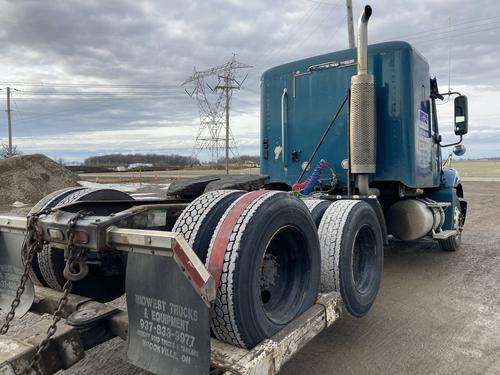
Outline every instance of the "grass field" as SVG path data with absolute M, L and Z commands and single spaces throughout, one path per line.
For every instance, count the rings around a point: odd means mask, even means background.
M 182 169 L 184 170 L 162 171 L 132 172 L 120 172 L 98 173 L 88 173 L 79 175 L 81 179 L 93 182 L 108 183 L 135 182 L 168 182 L 179 178 L 205 176 L 206 175 L 225 175 L 225 170 L 205 169 Z M 259 168 L 246 168 L 244 169 L 230 169 L 230 175 L 255 174 L 259 174 Z
M 500 177 L 500 160 L 464 160 L 462 161 L 452 161 L 451 166 L 459 171 L 461 177 Z
M 224 170 L 202 169 L 184 169 L 186 170 L 163 171 L 133 172 L 88 173 L 80 175 L 81 179 L 94 182 L 107 183 L 144 182 L 169 182 L 178 178 L 191 177 L 195 177 L 207 175 L 221 175 L 225 174 Z M 459 161 L 452 161 L 451 166 L 459 171 L 461 177 L 489 177 L 500 178 L 500 160 L 463 160 Z M 259 168 L 247 168 L 245 169 L 234 169 L 230 170 L 230 175 L 253 174 L 259 174 Z

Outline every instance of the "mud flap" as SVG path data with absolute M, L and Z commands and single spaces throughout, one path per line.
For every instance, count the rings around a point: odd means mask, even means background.
M 155 374 L 173 374 L 177 375 L 198 374 L 209 374 L 210 364 L 210 348 L 209 309 L 173 257 L 158 256 L 130 253 L 128 257 L 126 277 L 127 303 L 129 326 L 127 345 L 127 356 L 129 361 L 136 366 Z
M 24 232 L 10 231 L 0 231 L 0 309 L 4 314 L 10 311 L 12 302 L 16 294 L 16 291 L 19 285 L 24 268 L 21 257 L 21 253 L 25 236 Z M 28 312 L 34 300 L 34 289 L 32 281 L 28 279 L 25 286 L 25 290 L 20 299 L 20 304 L 16 310 L 16 317 L 20 317 Z

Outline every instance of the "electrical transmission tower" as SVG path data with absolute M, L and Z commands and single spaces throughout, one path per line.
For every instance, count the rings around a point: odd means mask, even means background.
M 182 85 L 192 84 L 193 88 L 190 92 L 186 90 L 186 93 L 197 101 L 200 117 L 200 123 L 192 153 L 192 157 L 195 158 L 202 152 L 208 152 L 211 162 L 218 163 L 222 155 L 225 155 L 226 169 L 226 173 L 228 173 L 229 152 L 234 156 L 238 156 L 236 143 L 229 126 L 229 113 L 232 94 L 233 90 L 241 88 L 246 76 L 240 82 L 237 71 L 241 69 L 251 68 L 251 66 L 237 61 L 234 54 L 232 58 L 228 63 L 203 71 L 197 71 L 196 67 L 193 73 Z

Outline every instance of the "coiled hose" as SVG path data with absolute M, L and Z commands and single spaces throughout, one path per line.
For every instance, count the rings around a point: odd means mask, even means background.
M 298 191 L 302 194 L 307 195 L 311 193 L 316 185 L 323 171 L 328 165 L 325 160 L 321 159 L 313 171 L 312 175 L 305 181 L 301 183 L 294 184 L 292 188 L 294 191 Z

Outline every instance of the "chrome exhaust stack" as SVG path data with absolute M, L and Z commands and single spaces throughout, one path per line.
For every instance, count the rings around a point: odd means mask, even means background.
M 367 48 L 368 44 L 367 39 L 367 27 L 368 21 L 372 13 L 372 8 L 367 4 L 359 18 L 358 23 L 358 43 L 357 56 L 358 60 L 357 67 L 357 75 L 364 75 L 368 73 L 367 52 Z
M 350 156 L 351 154 L 350 167 L 351 173 L 356 174 L 358 187 L 360 195 L 367 195 L 376 194 L 377 191 L 369 189 L 368 182 L 368 174 L 376 172 L 376 123 L 375 100 L 375 88 L 374 75 L 368 74 L 367 27 L 368 21 L 372 13 L 371 7 L 367 4 L 358 20 L 357 74 L 351 77 L 350 120 Z

